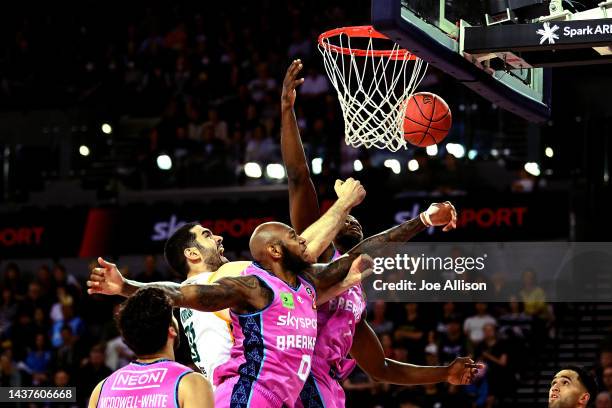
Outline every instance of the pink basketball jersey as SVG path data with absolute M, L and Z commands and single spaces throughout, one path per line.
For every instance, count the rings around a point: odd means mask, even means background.
M 222 402 L 216 395 L 216 404 L 225 407 L 249 407 L 263 404 L 259 400 L 263 394 L 267 401 L 266 407 L 284 406 L 293 407 L 310 372 L 317 333 L 316 294 L 313 286 L 298 276 L 298 285 L 295 289 L 263 269 L 258 264 L 254 263 L 243 271 L 241 275 L 254 275 L 275 293 L 271 304 L 261 311 L 250 314 L 241 314 L 231 313 L 235 343 L 231 350 L 231 356 L 228 362 L 217 367 L 214 374 L 215 386 L 229 380 L 233 385 L 231 391 L 224 394 Z
M 361 321 L 362 315 L 366 307 L 366 302 L 363 296 L 361 285 L 356 285 L 319 307 L 317 315 L 319 328 L 313 360 L 311 376 L 307 381 L 296 406 L 308 408 L 323 407 L 329 408 L 344 407 L 344 393 L 338 381 L 347 377 L 356 365 L 355 361 L 347 357 L 352 346 L 356 325 Z M 342 255 L 336 251 L 332 260 L 336 259 Z
M 192 372 L 191 369 L 176 362 L 164 359 L 151 363 L 145 363 L 133 362 L 111 374 L 104 382 L 98 399 L 97 408 L 103 408 L 122 407 L 126 406 L 143 408 L 148 407 L 156 408 L 179 407 L 178 396 L 178 385 L 183 376 Z

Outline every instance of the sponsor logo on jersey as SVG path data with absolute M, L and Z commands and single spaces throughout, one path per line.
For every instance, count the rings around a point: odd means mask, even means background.
M 294 309 L 295 307 L 294 299 L 292 294 L 287 292 L 281 292 L 280 295 L 282 306 L 289 309 Z
M 317 319 L 315 318 L 297 317 L 292 315 L 290 311 L 286 315 L 282 315 L 278 316 L 277 325 L 291 327 L 297 330 L 307 328 L 317 328 Z

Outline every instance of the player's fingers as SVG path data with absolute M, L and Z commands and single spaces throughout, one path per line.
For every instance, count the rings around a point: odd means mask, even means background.
M 101 266 L 105 268 L 111 268 L 116 267 L 116 265 L 105 260 L 101 257 L 98 257 L 98 262 L 100 265 Z
M 294 60 L 290 68 L 290 75 L 292 78 L 296 76 L 299 71 L 301 64 L 301 60 L 297 59 L 295 60 Z
M 102 278 L 105 278 L 106 273 L 105 269 L 101 268 L 95 268 L 91 270 L 90 276 L 94 276 Z
M 299 78 L 301 79 L 294 80 L 292 86 L 294 87 L 292 88 L 296 88 L 302 84 L 303 84 L 305 79 L 303 78 Z
M 90 280 L 87 280 L 86 285 L 86 286 L 91 288 L 95 287 L 97 287 L 101 284 L 99 282 Z

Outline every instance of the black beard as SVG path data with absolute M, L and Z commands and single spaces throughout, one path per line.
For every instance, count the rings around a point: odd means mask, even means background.
M 311 265 L 300 257 L 292 253 L 283 245 L 281 247 L 283 252 L 282 267 L 287 271 L 291 271 L 297 274 L 301 272 L 305 269 Z
M 361 242 L 362 238 L 358 235 L 350 233 L 345 233 L 336 237 L 335 242 L 336 245 L 341 252 L 347 252 Z

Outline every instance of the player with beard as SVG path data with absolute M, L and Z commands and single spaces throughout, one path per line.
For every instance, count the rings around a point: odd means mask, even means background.
M 174 306 L 209 312 L 217 311 L 229 308 L 232 320 L 232 333 L 235 339 L 230 360 L 215 369 L 214 381 L 218 388 L 215 393 L 215 405 L 219 407 L 231 406 L 278 407 L 285 405 L 293 406 L 298 397 L 309 371 L 317 332 L 315 293 L 327 290 L 345 278 L 351 266 L 360 273 L 371 270 L 372 260 L 366 255 L 351 254 L 340 258 L 329 264 L 317 264 L 311 265 L 308 261 L 306 241 L 291 228 L 281 223 L 265 223 L 256 228 L 249 245 L 255 262 L 248 267 L 238 277 L 225 277 L 211 284 L 178 285 L 164 284 L 160 285 L 170 296 Z M 92 274 L 91 278 L 101 283 L 105 278 Z M 366 244 L 360 254 L 369 248 Z
M 584 408 L 589 406 L 597 394 L 597 385 L 594 377 L 580 367 L 571 366 L 557 372 L 552 381 L 549 391 L 549 399 L 548 408 Z
M 468 358 L 459 358 L 447 367 L 421 367 L 386 359 L 380 341 L 365 320 L 366 303 L 360 285 L 356 285 L 320 307 L 318 311 L 318 321 L 319 329 L 311 374 L 307 380 L 299 401 L 304 407 L 343 407 L 345 400 L 344 392 L 339 381 L 347 377 L 357 362 L 374 380 L 406 385 L 431 383 L 447 381 L 453 384 L 465 384 L 470 382 L 473 375 L 480 366 Z M 297 88 L 305 80 L 297 78 L 302 67 L 301 60 L 295 60 L 288 69 L 284 80 L 281 101 L 281 150 L 288 177 L 291 222 L 298 233 L 313 222 L 319 215 L 318 197 L 310 173 L 300 137 L 294 110 Z M 405 242 L 429 226 L 445 226 L 444 232 L 456 227 L 456 212 L 450 202 L 432 205 L 429 209 L 416 218 L 368 239 L 379 244 L 390 242 Z M 363 241 L 362 225 L 353 216 L 347 215 L 344 225 L 334 239 L 333 244 L 324 250 L 321 259 L 335 259 Z M 350 351 L 355 360 L 346 359 Z
M 249 266 L 251 262 L 234 262 L 229 265 L 224 255 L 223 238 L 195 221 L 184 225 L 175 230 L 165 244 L 164 253 L 168 265 L 179 274 L 187 277 L 183 284 L 208 284 L 224 277 L 239 276 L 242 271 Z M 229 359 L 234 339 L 231 332 L 231 319 L 228 311 L 209 312 L 180 308 L 180 319 L 190 346 L 192 361 L 212 383 L 215 368 Z M 339 197 L 330 210 L 307 229 L 303 234 L 307 239 L 307 257 L 311 263 L 337 233 L 350 209 L 359 204 L 365 195 L 365 191 L 358 181 L 349 178 L 343 183 L 337 182 Z M 92 277 L 88 283 L 90 294 L 120 295 L 128 297 L 141 287 L 146 287 L 147 284 L 124 279 L 115 265 L 99 257 L 100 267 L 92 271 Z M 333 288 L 329 294 L 323 294 L 323 298 L 329 298 L 351 286 L 360 277 L 351 275 L 337 288 Z M 223 270 L 219 270 L 223 265 L 227 265 Z M 102 284 L 96 279 L 104 279 Z M 173 283 L 168 283 L 172 287 L 177 285 Z M 317 256 L 309 255 L 316 252 Z
M 115 372 L 98 384 L 92 392 L 89 403 L 89 408 L 99 407 L 132 406 L 155 406 L 159 407 L 176 406 L 181 408 L 204 407 L 213 407 L 213 395 L 211 385 L 202 374 L 194 372 L 189 368 L 174 361 L 174 351 L 178 346 L 179 334 L 178 323 L 172 314 L 172 305 L 170 299 L 163 290 L 155 288 L 145 288 L 140 290 L 126 301 L 122 305 L 117 317 L 117 323 L 123 340 L 136 353 L 136 360 Z

